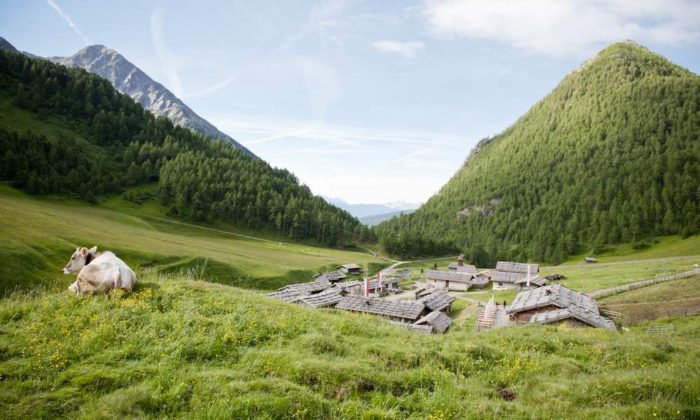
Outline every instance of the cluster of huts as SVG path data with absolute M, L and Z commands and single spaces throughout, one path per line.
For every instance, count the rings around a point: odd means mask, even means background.
M 464 264 L 464 256 L 460 255 L 456 263 L 449 264 L 448 271 L 430 270 L 425 277 L 429 284 L 455 291 L 466 291 L 473 287 L 482 288 L 492 281 L 494 290 L 521 290 L 509 307 L 504 309 L 510 322 L 517 324 L 531 323 L 548 324 L 566 324 L 570 326 L 586 326 L 616 329 L 614 322 L 601 316 L 597 303 L 594 299 L 585 294 L 576 292 L 558 284 L 547 285 L 548 281 L 564 279 L 563 275 L 540 276 L 538 264 L 499 261 L 494 269 L 479 272 L 473 265 Z M 488 310 L 483 310 L 481 314 L 487 314 Z
M 365 296 L 365 285 L 359 281 L 344 281 L 346 278 L 341 271 L 317 274 L 312 282 L 287 285 L 275 292 L 268 294 L 269 297 L 313 308 L 334 308 L 359 313 L 365 313 L 380 316 L 392 322 L 399 323 L 414 331 L 444 333 L 450 327 L 451 319 L 448 315 L 455 299 L 444 290 L 433 288 L 423 290 L 414 301 L 394 301 L 381 299 L 376 296 L 389 292 L 399 291 L 398 278 L 388 277 L 376 278 L 369 281 L 369 296 Z
M 466 291 L 472 288 L 484 288 L 492 281 L 494 290 L 504 290 L 508 289 L 523 290 L 527 288 L 543 286 L 547 280 L 539 275 L 539 265 L 531 264 L 499 261 L 494 270 L 478 271 L 474 265 L 464 264 L 464 256 L 460 255 L 455 263 L 450 263 L 447 271 L 431 270 L 426 273 L 426 278 L 429 283 L 453 291 Z

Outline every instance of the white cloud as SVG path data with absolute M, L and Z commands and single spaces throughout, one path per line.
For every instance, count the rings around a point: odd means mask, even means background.
M 700 2 L 692 0 L 543 0 L 428 0 L 424 9 L 430 27 L 438 35 L 494 40 L 521 49 L 553 56 L 584 56 L 608 43 L 629 38 L 643 42 L 648 41 L 672 44 L 700 41 Z
M 388 40 L 384 40 L 382 41 L 377 41 L 372 43 L 372 46 L 377 50 L 384 53 L 392 53 L 397 54 L 405 58 L 411 58 L 415 57 L 416 53 L 425 47 L 424 43 L 420 42 L 403 42 Z
M 332 66 L 325 62 L 316 59 L 308 58 L 302 58 L 300 63 L 304 78 L 311 113 L 314 118 L 324 118 L 329 107 L 341 97 L 342 91 L 341 83 L 336 71 Z
M 183 88 L 179 72 L 180 62 L 174 55 L 170 53 L 166 45 L 164 30 L 164 24 L 162 14 L 160 8 L 155 8 L 150 17 L 150 25 L 151 41 L 162 70 L 168 80 L 168 88 L 177 96 L 181 98 L 184 96 Z
M 75 23 L 68 14 L 63 11 L 53 0 L 47 0 L 47 2 L 68 25 L 72 28 L 75 33 L 81 37 L 85 45 L 88 45 L 88 40 L 83 34 Z
M 203 97 L 209 96 L 211 94 L 224 88 L 229 85 L 236 80 L 237 76 L 236 75 L 232 75 L 219 82 L 193 93 L 189 93 L 184 97 L 180 99 L 186 98 Z

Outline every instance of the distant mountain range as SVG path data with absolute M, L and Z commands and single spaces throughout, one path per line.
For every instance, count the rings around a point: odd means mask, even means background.
M 322 197 L 329 203 L 334 205 L 348 212 L 369 226 L 376 224 L 389 219 L 394 216 L 405 213 L 409 213 L 419 207 L 421 203 L 411 203 L 402 201 L 377 204 L 371 204 L 365 203 L 351 204 L 339 198 L 327 197 Z
M 375 215 L 367 216 L 359 218 L 360 222 L 361 222 L 367 226 L 371 227 L 379 224 L 383 222 L 391 219 L 394 217 L 404 214 L 409 214 L 416 210 L 412 209 L 410 210 L 401 210 Z
M 255 157 L 253 153 L 232 138 L 198 115 L 181 100 L 161 84 L 155 81 L 144 72 L 116 51 L 102 45 L 92 45 L 82 49 L 70 57 L 47 57 L 50 61 L 70 67 L 82 68 L 106 79 L 120 92 L 130 96 L 155 115 L 168 117 L 177 125 L 191 129 L 213 138 L 224 140 L 249 155 Z M 12 51 L 18 51 L 11 43 L 0 37 L 0 49 Z M 41 58 L 26 52 L 22 53 L 32 58 Z

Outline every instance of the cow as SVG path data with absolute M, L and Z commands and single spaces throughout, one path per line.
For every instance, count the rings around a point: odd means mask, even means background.
M 78 247 L 63 270 L 64 274 L 78 273 L 77 280 L 67 288 L 77 294 L 107 292 L 113 289 L 120 289 L 131 291 L 136 281 L 136 276 L 132 269 L 114 254 L 108 251 L 98 253 L 96 245 L 92 248 Z

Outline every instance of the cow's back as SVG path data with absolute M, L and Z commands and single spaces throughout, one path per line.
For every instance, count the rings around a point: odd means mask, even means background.
M 106 282 L 105 286 L 109 288 L 117 288 L 121 289 L 132 290 L 136 280 L 136 276 L 133 270 L 122 260 L 110 251 L 105 251 L 97 257 L 87 266 L 83 270 L 90 268 L 89 272 L 92 277 L 97 277 L 101 283 Z

